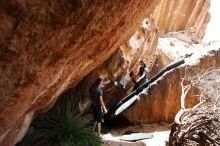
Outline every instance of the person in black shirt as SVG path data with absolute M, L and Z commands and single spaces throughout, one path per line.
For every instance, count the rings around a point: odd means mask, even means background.
M 95 131 L 97 126 L 98 131 L 98 135 L 100 136 L 101 130 L 101 124 L 103 116 L 103 114 L 102 110 L 105 112 L 103 113 L 107 113 L 107 110 L 104 103 L 103 98 L 103 93 L 102 89 L 101 89 L 103 85 L 102 84 L 102 80 L 103 79 L 99 78 L 97 79 L 95 85 L 96 83 L 95 87 L 92 92 L 91 97 L 92 95 L 92 100 L 93 114 L 95 122 L 93 127 L 93 131 Z
M 140 60 L 140 66 L 137 79 L 132 78 L 134 79 L 131 80 L 135 83 L 133 90 L 137 90 L 136 89 L 147 81 L 147 73 L 148 69 L 147 69 L 145 60 Z

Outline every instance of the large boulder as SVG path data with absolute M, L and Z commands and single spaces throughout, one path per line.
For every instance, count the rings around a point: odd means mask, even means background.
M 169 16 L 173 17 L 169 29 L 165 26 L 163 31 L 162 24 L 158 20 L 168 23 L 169 21 L 162 19 L 165 13 L 159 9 L 154 9 L 160 0 L 128 0 L 103 1 L 77 0 L 52 1 L 36 0 L 24 0 L 20 1 L 10 0 L 0 0 L 0 15 L 2 20 L 0 24 L 0 101 L 0 146 L 11 146 L 18 142 L 23 136 L 32 120 L 36 115 L 46 111 L 52 107 L 59 96 L 70 88 L 74 87 L 88 75 L 93 70 L 97 68 L 103 68 L 103 63 L 120 47 L 123 52 L 119 51 L 118 58 L 120 58 L 120 53 L 123 54 L 122 60 L 133 60 L 134 71 L 137 70 L 137 62 L 140 57 L 147 58 L 153 63 L 157 57 L 155 53 L 158 36 L 158 29 L 148 16 L 154 13 L 161 14 L 162 17 L 156 19 L 160 27 L 162 32 L 166 32 L 179 30 L 183 30 L 189 26 L 195 27 L 196 33 L 199 37 L 203 36 L 207 21 L 207 10 L 209 6 L 209 1 L 193 2 L 193 5 L 189 7 L 189 3 L 173 1 L 176 5 L 170 5 L 179 11 L 183 4 L 185 5 L 183 13 L 189 17 L 189 25 L 185 26 L 186 21 L 178 21 L 178 27 L 175 25 L 178 17 L 173 11 L 169 11 Z M 116 59 L 117 64 L 114 71 L 103 72 L 95 71 L 99 75 L 103 75 L 110 74 L 119 77 L 122 64 Z M 132 37 L 129 43 L 128 40 L 132 35 L 141 42 L 142 47 L 140 46 L 133 52 L 136 43 L 132 43 Z M 153 25 L 145 28 L 140 28 L 141 21 L 145 18 Z M 78 99 L 82 96 L 74 96 L 82 109 L 84 108 L 84 102 Z M 81 85 L 95 81 L 96 75 L 93 75 L 92 79 L 83 83 Z M 196 14 L 189 15 L 194 6 Z M 112 62 L 107 62 L 110 71 Z M 203 12 L 197 16 L 200 9 Z M 168 1 L 161 1 L 168 5 Z M 111 92 L 116 95 L 113 88 Z M 109 101 L 110 106 L 114 101 Z M 114 96 L 119 98 L 123 96 Z
M 132 0 L 126 1 L 122 0 L 110 1 L 70 0 L 59 1 L 59 0 L 48 1 L 42 0 L 24 0 L 20 1 L 8 0 L 0 0 L 0 14 L 1 18 L 0 29 L 0 44 L 1 48 L 0 55 L 0 141 L 0 146 L 11 146 L 18 142 L 24 135 L 34 115 L 39 112 L 48 110 L 55 102 L 57 98 L 62 92 L 75 85 L 92 70 L 101 64 L 111 56 L 116 49 L 132 35 L 139 26 L 142 20 L 150 14 L 160 0 L 151 1 L 149 0 Z
M 153 19 L 147 19 L 149 25 L 151 23 L 151 28 L 147 28 L 142 25 L 132 36 L 126 43 L 121 46 L 114 52 L 112 56 L 101 65 L 95 69 L 85 77 L 82 81 L 78 83 L 76 87 L 70 89 L 60 97 L 65 100 L 65 98 L 70 98 L 74 103 L 78 103 L 79 110 L 82 112 L 88 109 L 90 106 L 91 101 L 89 92 L 90 88 L 94 83 L 97 77 L 101 77 L 105 80 L 113 79 L 114 78 L 119 81 L 124 70 L 126 60 L 131 62 L 130 69 L 132 71 L 137 72 L 139 63 L 139 58 L 144 58 L 148 57 L 148 62 L 154 62 L 156 58 L 155 52 L 157 47 L 158 39 L 158 28 Z M 108 108 L 114 104 L 126 95 L 127 95 L 128 90 L 132 88 L 132 84 L 133 83 L 129 82 L 125 90 L 119 90 L 110 83 L 104 87 L 104 100 Z M 151 67 L 153 63 L 148 65 L 148 67 Z

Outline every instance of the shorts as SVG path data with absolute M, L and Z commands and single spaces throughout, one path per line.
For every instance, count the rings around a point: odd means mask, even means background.
M 119 90 L 123 90 L 124 89 L 123 84 L 122 86 L 119 82 L 117 85 L 117 87 Z
M 117 83 L 117 89 L 122 90 L 124 89 L 124 86 L 118 82 L 112 79 L 111 82 L 114 86 L 115 82 Z
M 101 106 L 93 106 L 93 114 L 94 120 L 98 122 L 102 122 L 103 114 L 101 108 Z
M 144 84 L 147 80 L 148 79 L 144 78 L 142 79 L 134 85 L 133 92 L 135 90 Z

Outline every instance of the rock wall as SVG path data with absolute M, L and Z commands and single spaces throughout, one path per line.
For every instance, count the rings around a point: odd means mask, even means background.
M 80 108 L 86 108 L 87 95 L 82 94 L 83 90 L 80 88 L 95 80 L 96 76 L 100 75 L 107 78 L 113 75 L 119 78 L 123 64 L 123 60 L 132 60 L 132 70 L 137 71 L 137 63 L 139 58 L 147 58 L 149 62 L 153 62 L 147 66 L 151 68 L 156 58 L 156 48 L 158 36 L 158 28 L 151 16 L 144 20 L 151 13 L 159 25 L 160 32 L 165 33 L 171 31 L 176 31 L 192 27 L 196 34 L 200 38 L 204 35 L 204 31 L 209 17 L 207 11 L 209 4 L 209 0 L 199 1 L 193 1 L 190 7 L 188 1 L 169 1 L 157 0 L 152 1 L 148 0 L 129 0 L 101 1 L 79 0 L 50 1 L 38 0 L 24 0 L 20 1 L 16 0 L 2 0 L 0 3 L 0 16 L 3 20 L 0 24 L 0 101 L 0 146 L 11 146 L 18 142 L 26 132 L 27 128 L 34 117 L 38 114 L 46 111 L 53 106 L 59 96 L 70 88 L 74 87 L 78 84 L 77 89 L 81 90 L 74 94 L 86 97 L 80 100 L 76 98 L 76 102 L 80 102 Z M 106 101 L 109 105 L 122 96 L 114 92 L 117 90 L 112 87 L 107 87 L 107 95 L 115 95 L 114 98 L 108 97 L 109 101 Z M 143 23 L 148 22 L 147 27 L 139 27 L 143 19 Z M 166 16 L 164 5 L 169 11 L 169 20 Z M 182 19 L 184 14 L 190 19 Z M 177 12 L 174 16 L 171 8 Z M 115 52 L 120 47 L 122 51 Z M 93 74 L 83 78 L 90 73 Z M 115 56 L 110 57 L 114 52 Z M 167 25 L 170 21 L 172 25 Z M 140 41 L 139 45 L 135 43 Z M 157 9 L 154 8 L 159 4 Z M 111 57 L 108 61 L 105 60 Z
M 124 70 L 126 60 L 131 62 L 130 68 L 130 72 L 131 71 L 137 72 L 138 67 L 140 58 L 148 58 L 148 62 L 153 62 L 150 64 L 148 64 L 149 69 L 152 65 L 156 58 L 156 53 L 155 55 L 157 45 L 159 32 L 158 28 L 153 19 L 145 19 L 144 23 L 148 22 L 148 23 L 151 28 L 147 28 L 142 25 L 127 42 L 118 48 L 111 57 L 107 60 L 100 66 L 95 69 L 90 73 L 78 84 L 76 88 L 73 88 L 66 92 L 61 98 L 69 98 L 76 103 L 80 103 L 77 105 L 82 112 L 86 110 L 90 107 L 91 99 L 90 101 L 89 89 L 94 83 L 97 77 L 101 77 L 106 81 L 110 79 L 114 78 L 119 81 Z M 132 84 L 130 81 L 124 91 L 120 91 L 115 87 L 111 84 L 107 84 L 104 89 L 104 99 L 108 108 L 126 95 L 128 90 L 132 88 Z
M 55 102 L 57 98 L 62 92 L 75 85 L 92 70 L 101 64 L 112 55 L 115 50 L 132 35 L 142 20 L 150 14 L 155 7 L 159 0 L 152 1 L 148 0 L 129 0 L 101 1 L 79 0 L 66 0 L 62 1 L 56 0 L 51 1 L 39 0 L 24 0 L 20 1 L 8 0 L 2 0 L 0 3 L 0 14 L 1 18 L 0 29 L 0 44 L 1 48 L 0 55 L 0 141 L 0 146 L 12 146 L 21 139 L 35 114 L 49 109 Z
M 180 1 L 174 0 L 162 0 L 158 6 L 156 8 L 152 14 L 152 16 L 156 21 L 161 33 L 164 34 L 170 32 L 182 31 L 187 30 L 191 32 L 192 34 L 196 36 L 196 41 L 201 42 L 201 37 L 202 39 L 205 33 L 205 30 L 210 19 L 210 15 L 208 12 L 210 5 L 211 0 L 178 0 Z
M 197 64 L 180 68 L 172 72 L 167 75 L 155 85 L 154 84 L 150 90 L 149 95 L 142 95 L 139 101 L 138 101 L 130 108 L 123 113 L 123 116 L 127 118 L 130 122 L 135 124 L 138 123 L 142 123 L 163 122 L 172 123 L 176 114 L 180 109 L 181 86 L 181 82 L 184 75 L 190 73 L 194 69 L 208 69 L 213 68 L 220 67 L 220 44 L 217 48 L 218 51 L 211 51 L 211 54 L 204 55 L 200 60 Z M 158 72 L 164 67 L 171 62 L 172 58 L 171 59 L 168 55 L 161 51 L 158 55 L 157 59 L 150 73 L 149 73 L 151 77 Z M 186 97 L 185 102 L 185 106 L 188 108 L 192 107 L 200 101 L 196 95 L 199 95 L 199 91 L 196 87 L 192 87 L 189 91 Z M 204 48 L 200 48 L 201 51 L 208 48 L 205 48 L 211 44 L 205 45 L 204 44 Z M 175 48 L 175 43 L 171 44 Z M 186 67 L 188 68 L 186 72 Z
M 121 71 L 123 64 L 119 65 L 116 60 L 131 60 L 132 63 L 131 70 L 136 71 L 138 66 L 138 60 L 134 58 L 146 58 L 148 61 L 148 68 L 151 69 L 152 68 L 150 75 L 151 76 L 159 71 L 163 67 L 168 64 L 171 60 L 156 50 L 155 45 L 151 45 L 158 41 L 155 39 L 149 43 L 147 38 L 152 38 L 152 34 L 153 34 L 159 30 L 160 36 L 177 38 L 190 44 L 195 43 L 200 43 L 205 33 L 205 29 L 209 21 L 210 17 L 208 10 L 210 6 L 210 0 L 195 1 L 191 1 L 187 0 L 186 1 L 162 0 L 151 15 L 151 16 L 145 19 L 142 24 L 143 26 L 147 25 L 145 28 L 145 33 L 143 33 L 143 27 L 132 36 L 128 42 L 121 46 L 122 53 L 121 58 L 110 59 L 109 62 L 113 62 L 109 65 L 103 64 L 101 68 L 106 71 L 104 71 L 100 71 L 100 68 L 96 69 L 96 75 L 92 74 L 88 75 L 87 81 L 84 80 L 82 84 L 85 85 L 92 84 L 88 82 L 94 81 L 96 76 L 101 76 L 104 78 L 111 78 L 113 74 L 118 80 L 120 79 Z M 113 104 L 118 101 L 127 94 L 127 91 L 131 89 L 132 85 L 133 84 L 129 84 L 125 92 L 119 92 L 112 87 L 108 86 L 104 89 L 105 101 L 109 107 Z M 179 108 L 178 106 L 173 111 L 173 105 L 178 104 L 179 100 L 180 99 L 174 100 L 172 98 L 174 104 L 169 105 L 167 108 L 171 111 L 170 116 L 167 114 L 165 119 L 162 114 L 158 114 L 150 120 L 145 120 L 146 122 L 159 121 L 159 120 L 164 121 L 171 122 Z M 191 95 L 186 102 L 191 106 L 197 103 L 198 100 L 191 97 L 198 92 L 195 88 L 189 93 Z M 169 82 L 170 80 L 174 80 L 179 82 L 180 78 L 184 73 L 179 72 L 181 73 L 171 74 L 176 77 L 171 77 L 164 82 Z M 172 92 L 168 92 L 166 96 L 173 96 L 174 92 L 176 97 L 181 94 L 179 86 L 174 86 L 175 90 Z M 155 101 L 150 100 L 151 110 L 153 109 L 152 104 L 156 107 L 154 110 L 158 110 L 158 113 L 161 109 L 157 105 L 164 104 L 162 100 L 159 102 L 151 103 Z M 143 47 L 139 44 L 144 36 L 148 45 L 147 50 L 149 51 L 143 51 Z M 152 89 L 152 92 L 156 93 L 158 97 L 163 98 L 164 94 L 157 92 L 161 90 L 160 88 L 155 88 L 157 89 Z M 77 96 L 80 96 L 88 91 L 88 87 L 86 90 L 78 90 Z M 139 53 L 135 57 L 131 55 L 136 48 Z M 81 108 L 83 104 L 85 109 L 89 104 L 89 100 L 86 100 L 85 104 L 81 103 Z M 138 118 L 134 118 L 134 121 L 130 120 L 132 122 L 136 121 L 143 119 L 139 114 Z M 83 99 L 89 99 L 88 95 L 82 95 Z M 118 65 L 116 70 L 114 68 L 114 61 Z M 151 117 L 153 113 L 147 113 Z M 163 86 L 170 86 L 168 83 Z M 84 86 L 79 84 L 79 88 Z M 154 36 L 158 37 L 158 33 Z M 167 90 L 163 89 L 163 93 Z M 154 68 L 151 67 L 154 63 Z M 102 76 L 103 72 L 106 74 Z M 134 115 L 129 112 L 131 115 Z

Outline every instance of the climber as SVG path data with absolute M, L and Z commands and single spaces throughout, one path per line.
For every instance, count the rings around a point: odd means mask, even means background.
M 107 111 L 107 110 L 103 100 L 103 92 L 101 88 L 103 87 L 103 82 L 102 78 L 97 78 L 96 82 L 95 83 L 95 88 L 92 89 L 95 89 L 91 91 L 92 105 L 93 110 L 93 114 L 95 122 L 93 127 L 93 131 L 95 131 L 97 126 L 98 133 L 99 137 L 101 133 L 101 124 L 103 117 L 103 112 L 105 113 L 106 115 Z M 103 111 L 102 113 L 102 109 Z
M 133 91 L 136 90 L 136 89 L 147 81 L 147 72 L 148 70 L 146 66 L 146 61 L 143 59 L 140 60 L 140 65 L 138 75 L 136 77 L 132 78 L 133 83 L 135 84 L 133 90 Z
M 129 81 L 130 81 L 133 76 L 134 73 L 132 73 L 134 72 L 129 70 L 130 66 L 130 62 L 128 61 L 127 60 L 125 64 L 126 66 L 126 67 L 124 71 L 123 70 L 123 74 L 119 82 L 118 82 L 114 80 L 110 81 L 114 84 L 113 85 L 117 87 L 117 89 L 121 90 L 125 89 L 126 85 L 128 82 Z

